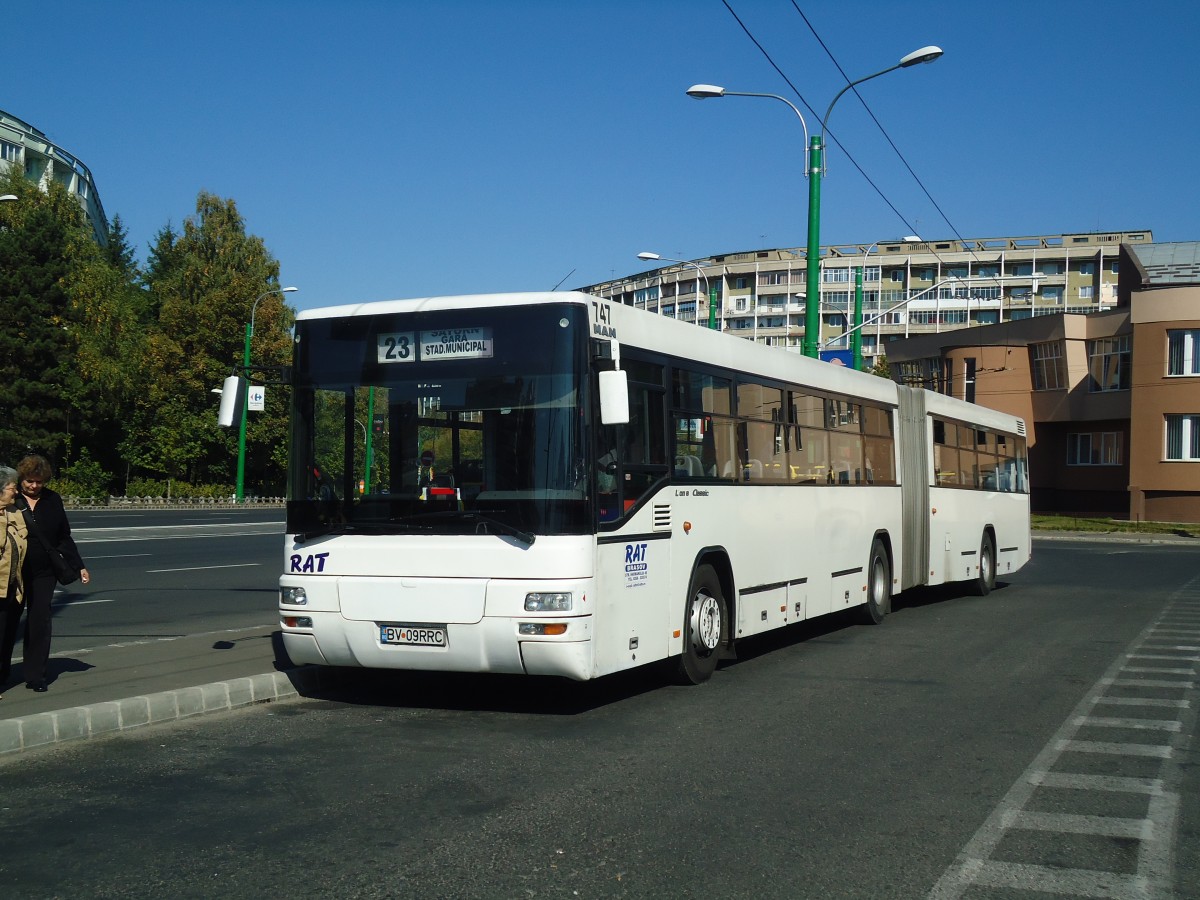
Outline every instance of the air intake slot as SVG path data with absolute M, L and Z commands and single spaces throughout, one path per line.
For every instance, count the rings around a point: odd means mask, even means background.
M 663 505 L 655 505 L 653 509 L 654 527 L 655 530 L 670 530 L 672 521 L 671 507 L 668 503 Z

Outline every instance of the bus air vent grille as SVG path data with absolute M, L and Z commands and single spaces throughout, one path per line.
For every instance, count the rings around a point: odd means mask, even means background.
M 654 514 L 654 528 L 657 530 L 670 530 L 672 521 L 671 510 L 671 506 L 669 505 L 655 505 L 653 510 Z
M 1018 434 L 1022 436 L 1026 436 L 1026 430 L 1024 421 L 1018 420 Z

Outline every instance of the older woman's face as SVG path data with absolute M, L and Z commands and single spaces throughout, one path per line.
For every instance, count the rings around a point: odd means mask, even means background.
M 17 487 L 15 482 L 10 482 L 0 487 L 0 507 L 6 507 L 12 505 L 15 499 L 17 492 Z
M 21 491 L 29 497 L 37 498 L 45 483 L 42 479 L 35 477 L 21 480 Z

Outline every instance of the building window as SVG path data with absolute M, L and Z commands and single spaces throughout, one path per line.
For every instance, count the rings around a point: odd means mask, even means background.
M 1066 389 L 1067 385 L 1066 371 L 1061 342 L 1049 342 L 1030 345 L 1031 369 L 1034 391 Z
M 1111 264 L 1111 268 L 1110 271 L 1114 274 L 1119 274 L 1119 261 L 1114 260 Z
M 1081 275 L 1090 276 L 1094 274 L 1095 268 L 1094 263 L 1090 262 L 1084 262 L 1080 264 L 1079 271 Z
M 735 280 L 735 289 L 742 290 L 749 288 L 748 279 L 745 277 L 736 277 Z
M 1117 466 L 1123 464 L 1123 435 L 1119 432 L 1100 432 L 1067 434 L 1067 466 Z
M 1129 390 L 1131 385 L 1131 355 L 1129 334 L 1094 340 L 1089 342 L 1089 358 L 1090 392 L 1100 392 Z
M 1063 287 L 1059 286 L 1053 287 L 1044 287 L 1042 290 L 1042 295 L 1046 303 L 1061 304 L 1063 300 Z
M 893 270 L 890 275 L 891 281 L 896 282 L 904 282 L 904 274 L 903 270 Z
M 823 274 L 822 281 L 826 283 L 845 283 L 850 281 L 849 273 L 851 272 L 849 268 L 842 267 L 840 268 L 827 268 L 823 270 Z
M 1169 330 L 1167 334 L 1168 338 L 1168 358 L 1167 375 L 1172 376 L 1200 375 L 1200 330 Z
M 1093 299 L 1094 293 L 1094 289 L 1092 285 L 1079 286 L 1078 297 L 1082 300 L 1089 300 Z
M 10 162 L 15 162 L 20 159 L 21 149 L 19 145 L 6 141 L 0 141 L 0 159 Z
M 1200 461 L 1200 415 L 1194 414 L 1185 415 L 1169 414 L 1165 416 L 1166 424 L 1166 436 L 1165 459 L 1177 461 Z

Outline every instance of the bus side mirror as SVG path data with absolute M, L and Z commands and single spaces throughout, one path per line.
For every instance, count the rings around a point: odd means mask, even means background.
M 247 380 L 240 376 L 232 375 L 224 380 L 222 390 L 218 418 L 218 425 L 222 427 L 231 427 L 240 423 L 247 392 Z
M 630 418 L 627 373 L 623 370 L 605 370 L 598 373 L 600 394 L 600 412 L 601 424 L 608 425 L 627 424 Z

